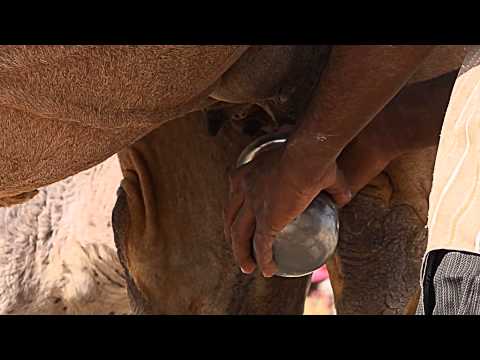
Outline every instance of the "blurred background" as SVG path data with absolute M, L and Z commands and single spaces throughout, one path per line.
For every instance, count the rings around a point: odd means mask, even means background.
M 313 273 L 312 277 L 312 281 L 307 298 L 306 297 L 304 315 L 335 315 L 336 313 L 334 304 L 333 291 L 326 266 L 324 266 Z

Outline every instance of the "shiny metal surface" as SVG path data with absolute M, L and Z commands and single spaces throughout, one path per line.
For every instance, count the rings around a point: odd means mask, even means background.
M 279 233 L 273 244 L 273 257 L 280 271 L 275 276 L 288 277 L 297 277 L 306 276 L 322 266 L 334 252 L 338 243 L 339 227 L 337 208 L 328 195 L 321 193 L 316 197 L 305 211 Z M 272 146 L 284 143 L 288 140 L 284 134 L 278 135 L 267 135 L 256 140 L 244 149 L 237 162 L 238 167 L 250 162 L 260 151 Z
M 287 142 L 287 138 L 280 135 L 266 135 L 257 139 L 246 147 L 242 152 L 239 157 L 237 161 L 237 167 L 244 165 L 253 160 L 258 153 L 263 150 L 273 145 L 281 144 Z

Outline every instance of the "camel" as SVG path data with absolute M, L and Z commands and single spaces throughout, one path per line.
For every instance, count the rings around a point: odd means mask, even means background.
M 116 189 L 122 176 L 117 157 L 113 156 L 101 164 L 59 182 L 40 189 L 37 196 L 25 203 L 0 209 L 0 314 L 130 314 L 130 309 L 124 271 L 119 261 L 113 239 L 111 212 L 116 200 Z
M 38 189 L 90 168 L 118 153 L 122 174 L 112 215 L 112 229 L 120 262 L 124 269 L 131 309 L 134 313 L 157 314 L 302 314 L 308 279 L 264 278 L 260 275 L 248 276 L 241 273 L 233 261 L 230 245 L 223 240 L 222 211 L 228 189 L 227 176 L 242 149 L 256 137 L 286 124 L 293 124 L 306 105 L 328 59 L 330 46 L 163 46 L 0 46 L 0 112 L 2 116 L 2 138 L 0 145 L 0 205 L 10 206 L 43 196 Z M 406 314 L 414 312 L 418 298 L 418 282 L 421 259 L 426 243 L 425 225 L 436 146 L 413 150 L 394 161 L 341 211 L 341 230 L 339 248 L 328 264 L 338 313 Z M 392 107 L 407 108 L 413 94 L 431 98 L 438 110 L 435 115 L 442 117 L 458 69 L 467 50 L 461 46 L 438 46 L 392 102 Z

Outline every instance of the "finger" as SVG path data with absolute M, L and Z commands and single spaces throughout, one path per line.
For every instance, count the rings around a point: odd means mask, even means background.
M 244 201 L 244 194 L 241 188 L 239 179 L 230 177 L 230 188 L 228 198 L 225 204 L 224 213 L 224 233 L 226 241 L 232 244 L 231 233 L 231 228 L 236 218 L 238 213 L 242 206 Z
M 336 167 L 335 179 L 333 184 L 324 190 L 331 195 L 337 206 L 342 207 L 351 201 L 352 197 L 351 191 L 342 171 Z
M 356 194 L 367 185 L 385 169 L 393 159 L 383 152 L 377 151 L 371 147 L 367 140 L 362 140 L 362 133 L 360 136 L 346 147 L 340 156 L 337 161 L 338 167 L 341 168 L 343 173 L 348 180 L 349 186 L 352 194 Z
M 231 234 L 233 253 L 235 260 L 240 267 L 243 273 L 250 274 L 255 270 L 256 265 L 252 255 L 252 240 L 255 229 L 255 216 L 250 206 L 244 203 L 237 216 L 230 230 Z
M 273 234 L 266 234 L 257 232 L 255 233 L 254 242 L 255 252 L 257 263 L 264 277 L 272 277 L 278 270 L 278 269 L 273 259 L 273 255 L 272 248 L 273 244 L 274 236 Z
M 347 148 L 346 151 L 339 159 L 339 164 L 341 167 L 343 173 L 348 180 L 352 194 L 356 194 L 367 185 L 385 169 L 390 164 L 390 159 L 377 158 L 372 158 L 372 156 L 367 156 L 356 148 Z

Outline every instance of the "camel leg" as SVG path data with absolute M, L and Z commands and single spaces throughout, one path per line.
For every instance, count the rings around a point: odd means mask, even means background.
M 426 246 L 426 225 L 428 206 L 428 196 L 430 189 L 436 148 L 428 148 L 402 157 L 393 162 L 387 169 L 358 194 L 352 202 L 341 211 L 341 230 L 339 246 L 335 255 L 327 265 L 331 275 L 338 314 L 411 314 L 415 312 L 419 294 L 419 281 L 421 262 Z
M 124 175 L 113 214 L 113 226 L 119 255 L 128 275 L 129 291 L 135 312 L 156 314 L 302 314 L 308 278 L 296 279 L 275 278 L 267 280 L 258 274 L 251 276 L 243 275 L 235 264 L 231 251 L 231 245 L 224 240 L 222 212 L 228 189 L 227 173 L 241 151 L 252 139 L 240 134 L 227 125 L 215 137 L 209 136 L 206 118 L 200 113 L 170 122 L 154 131 L 132 146 L 118 154 Z

